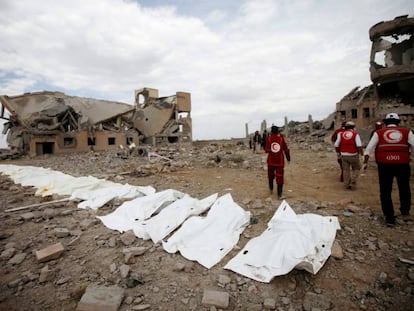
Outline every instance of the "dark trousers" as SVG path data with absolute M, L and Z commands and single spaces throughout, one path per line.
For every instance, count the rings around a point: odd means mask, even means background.
M 284 167 L 282 166 L 274 166 L 268 165 L 268 179 L 273 182 L 274 179 L 276 179 L 276 183 L 279 185 L 284 183 Z
M 400 204 L 400 210 L 401 214 L 405 215 L 409 214 L 411 203 L 410 174 L 411 176 L 410 165 L 408 164 L 387 164 L 377 163 L 379 180 L 380 194 L 381 205 L 383 213 L 387 221 L 392 221 L 394 218 L 394 211 L 392 199 L 391 195 L 394 176 L 396 178 L 399 192 Z

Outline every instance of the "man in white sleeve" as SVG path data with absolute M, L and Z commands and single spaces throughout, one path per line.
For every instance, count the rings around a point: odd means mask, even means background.
M 414 151 L 414 135 L 411 130 L 405 128 L 399 127 L 400 119 L 397 113 L 388 113 L 384 120 L 385 127 L 374 132 L 365 150 L 364 157 L 363 168 L 366 169 L 369 156 L 375 149 L 375 160 L 377 164 L 379 181 L 380 198 L 382 210 L 384 215 L 387 226 L 391 226 L 395 225 L 395 216 L 391 193 L 394 176 L 396 178 L 398 186 L 400 201 L 400 211 L 404 221 L 410 220 L 411 197 L 410 180 L 411 173 L 410 168 L 410 158 Z

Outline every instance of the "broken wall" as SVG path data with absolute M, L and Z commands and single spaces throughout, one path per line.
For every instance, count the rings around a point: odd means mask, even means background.
M 336 116 L 335 118 L 336 128 L 339 127 L 342 122 L 346 120 L 353 120 L 358 128 L 368 127 L 373 124 L 381 118 L 377 111 L 378 109 L 378 102 L 374 94 L 373 86 L 369 86 L 359 91 L 359 87 L 355 88 L 348 94 L 343 98 L 336 105 Z
M 379 98 L 388 97 L 400 97 L 405 104 L 414 105 L 414 18 L 408 18 L 407 15 L 397 17 L 393 20 L 385 22 L 381 22 L 371 27 L 369 33 L 372 44 L 370 59 L 370 69 L 371 79 L 377 89 Z
M 381 22 L 371 27 L 369 34 L 372 44 L 370 60 L 370 64 L 371 80 L 375 83 L 381 83 L 408 78 L 412 79 L 414 72 L 414 18 L 408 18 L 406 15 L 397 17 L 393 20 L 385 22 Z
M 186 92 L 178 92 L 174 95 L 166 97 L 153 97 L 158 95 L 158 90 L 149 88 L 144 88 L 135 91 L 135 106 L 136 110 L 132 119 L 135 128 L 145 136 L 144 142 L 151 143 L 156 143 L 186 141 L 190 142 L 192 139 L 191 101 L 191 94 Z
M 370 60 L 370 69 L 372 84 L 362 89 L 354 88 L 336 104 L 335 128 L 339 128 L 343 120 L 353 120 L 360 132 L 370 133 L 376 121 L 382 121 L 387 113 L 394 112 L 398 113 L 401 119 L 400 126 L 414 129 L 414 52 L 414 19 L 406 16 L 400 16 L 391 21 L 381 22 L 371 27 L 369 34 L 372 44 Z
M 132 143 L 139 144 L 139 137 L 138 133 L 122 133 L 102 131 L 95 131 L 92 137 L 88 131 L 79 131 L 81 132 L 65 133 L 60 133 L 56 135 L 32 136 L 28 139 L 29 147 L 28 153 L 32 156 L 36 156 L 46 154 L 59 154 L 71 152 L 85 152 L 93 150 L 95 151 L 114 150 L 119 150 L 120 144 L 126 148 Z

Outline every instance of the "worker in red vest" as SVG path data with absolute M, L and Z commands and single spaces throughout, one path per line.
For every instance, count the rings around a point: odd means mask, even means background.
M 341 125 L 342 126 L 335 130 L 331 137 L 331 142 L 334 144 L 336 141 L 339 134 L 345 130 L 345 125 L 347 121 L 343 120 L 341 124 Z M 344 180 L 343 175 L 343 171 L 342 158 L 338 156 L 337 161 L 340 167 L 340 182 L 343 182 Z
M 290 152 L 286 142 L 283 136 L 279 132 L 279 128 L 273 125 L 271 128 L 271 134 L 267 138 L 265 149 L 266 153 L 268 153 L 267 161 L 268 169 L 268 176 L 269 188 L 272 193 L 273 189 L 273 185 L 274 179 L 276 179 L 277 187 L 277 195 L 279 200 L 285 199 L 282 195 L 283 190 L 284 178 L 284 157 L 289 163 L 291 159 L 290 156 Z
M 355 129 L 355 123 L 351 121 L 347 121 L 345 125 L 345 130 L 339 133 L 334 145 L 338 156 L 338 159 L 342 159 L 343 174 L 344 180 L 344 185 L 346 189 L 352 189 L 352 187 L 355 187 L 357 180 L 359 176 L 359 172 L 361 168 L 360 155 L 362 156 L 362 144 L 361 139 L 359 135 Z
M 375 132 L 375 131 L 379 130 L 383 128 L 383 122 L 379 121 L 376 121 L 374 127 L 375 127 L 370 134 L 370 139 L 371 139 L 373 135 Z
M 395 217 L 391 193 L 394 177 L 396 178 L 399 190 L 400 204 L 400 211 L 404 221 L 411 220 L 410 216 L 411 200 L 410 177 L 411 173 L 410 168 L 410 158 L 414 151 L 414 134 L 408 129 L 399 127 L 400 119 L 397 113 L 388 113 L 384 120 L 385 127 L 375 132 L 367 145 L 364 155 L 363 168 L 366 169 L 370 153 L 375 150 L 375 158 L 378 170 L 380 197 L 381 205 L 387 226 L 393 226 L 395 223 Z

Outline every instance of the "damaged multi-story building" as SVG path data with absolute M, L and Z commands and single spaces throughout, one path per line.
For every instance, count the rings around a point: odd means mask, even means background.
M 159 97 L 158 90 L 151 88 L 143 88 L 135 91 L 135 105 L 96 99 L 68 96 L 60 92 L 39 92 L 10 97 L 6 95 L 0 96 L 1 110 L 0 118 L 7 120 L 4 125 L 3 134 L 7 134 L 7 143 L 12 152 L 20 154 L 28 154 L 32 156 L 53 153 L 59 154 L 76 151 L 103 150 L 112 150 L 133 145 L 183 142 L 192 140 L 191 101 L 191 94 L 186 92 L 178 92 L 174 95 L 165 97 Z
M 397 17 L 393 20 L 379 23 L 371 27 L 369 31 L 369 36 L 372 43 L 370 58 L 370 75 L 372 84 L 361 89 L 357 87 L 352 90 L 336 104 L 335 124 L 337 128 L 345 120 L 351 120 L 355 122 L 356 126 L 364 136 L 371 131 L 376 121 L 381 121 L 388 112 L 397 112 L 400 116 L 402 126 L 413 129 L 414 125 L 414 19 L 406 15 Z

